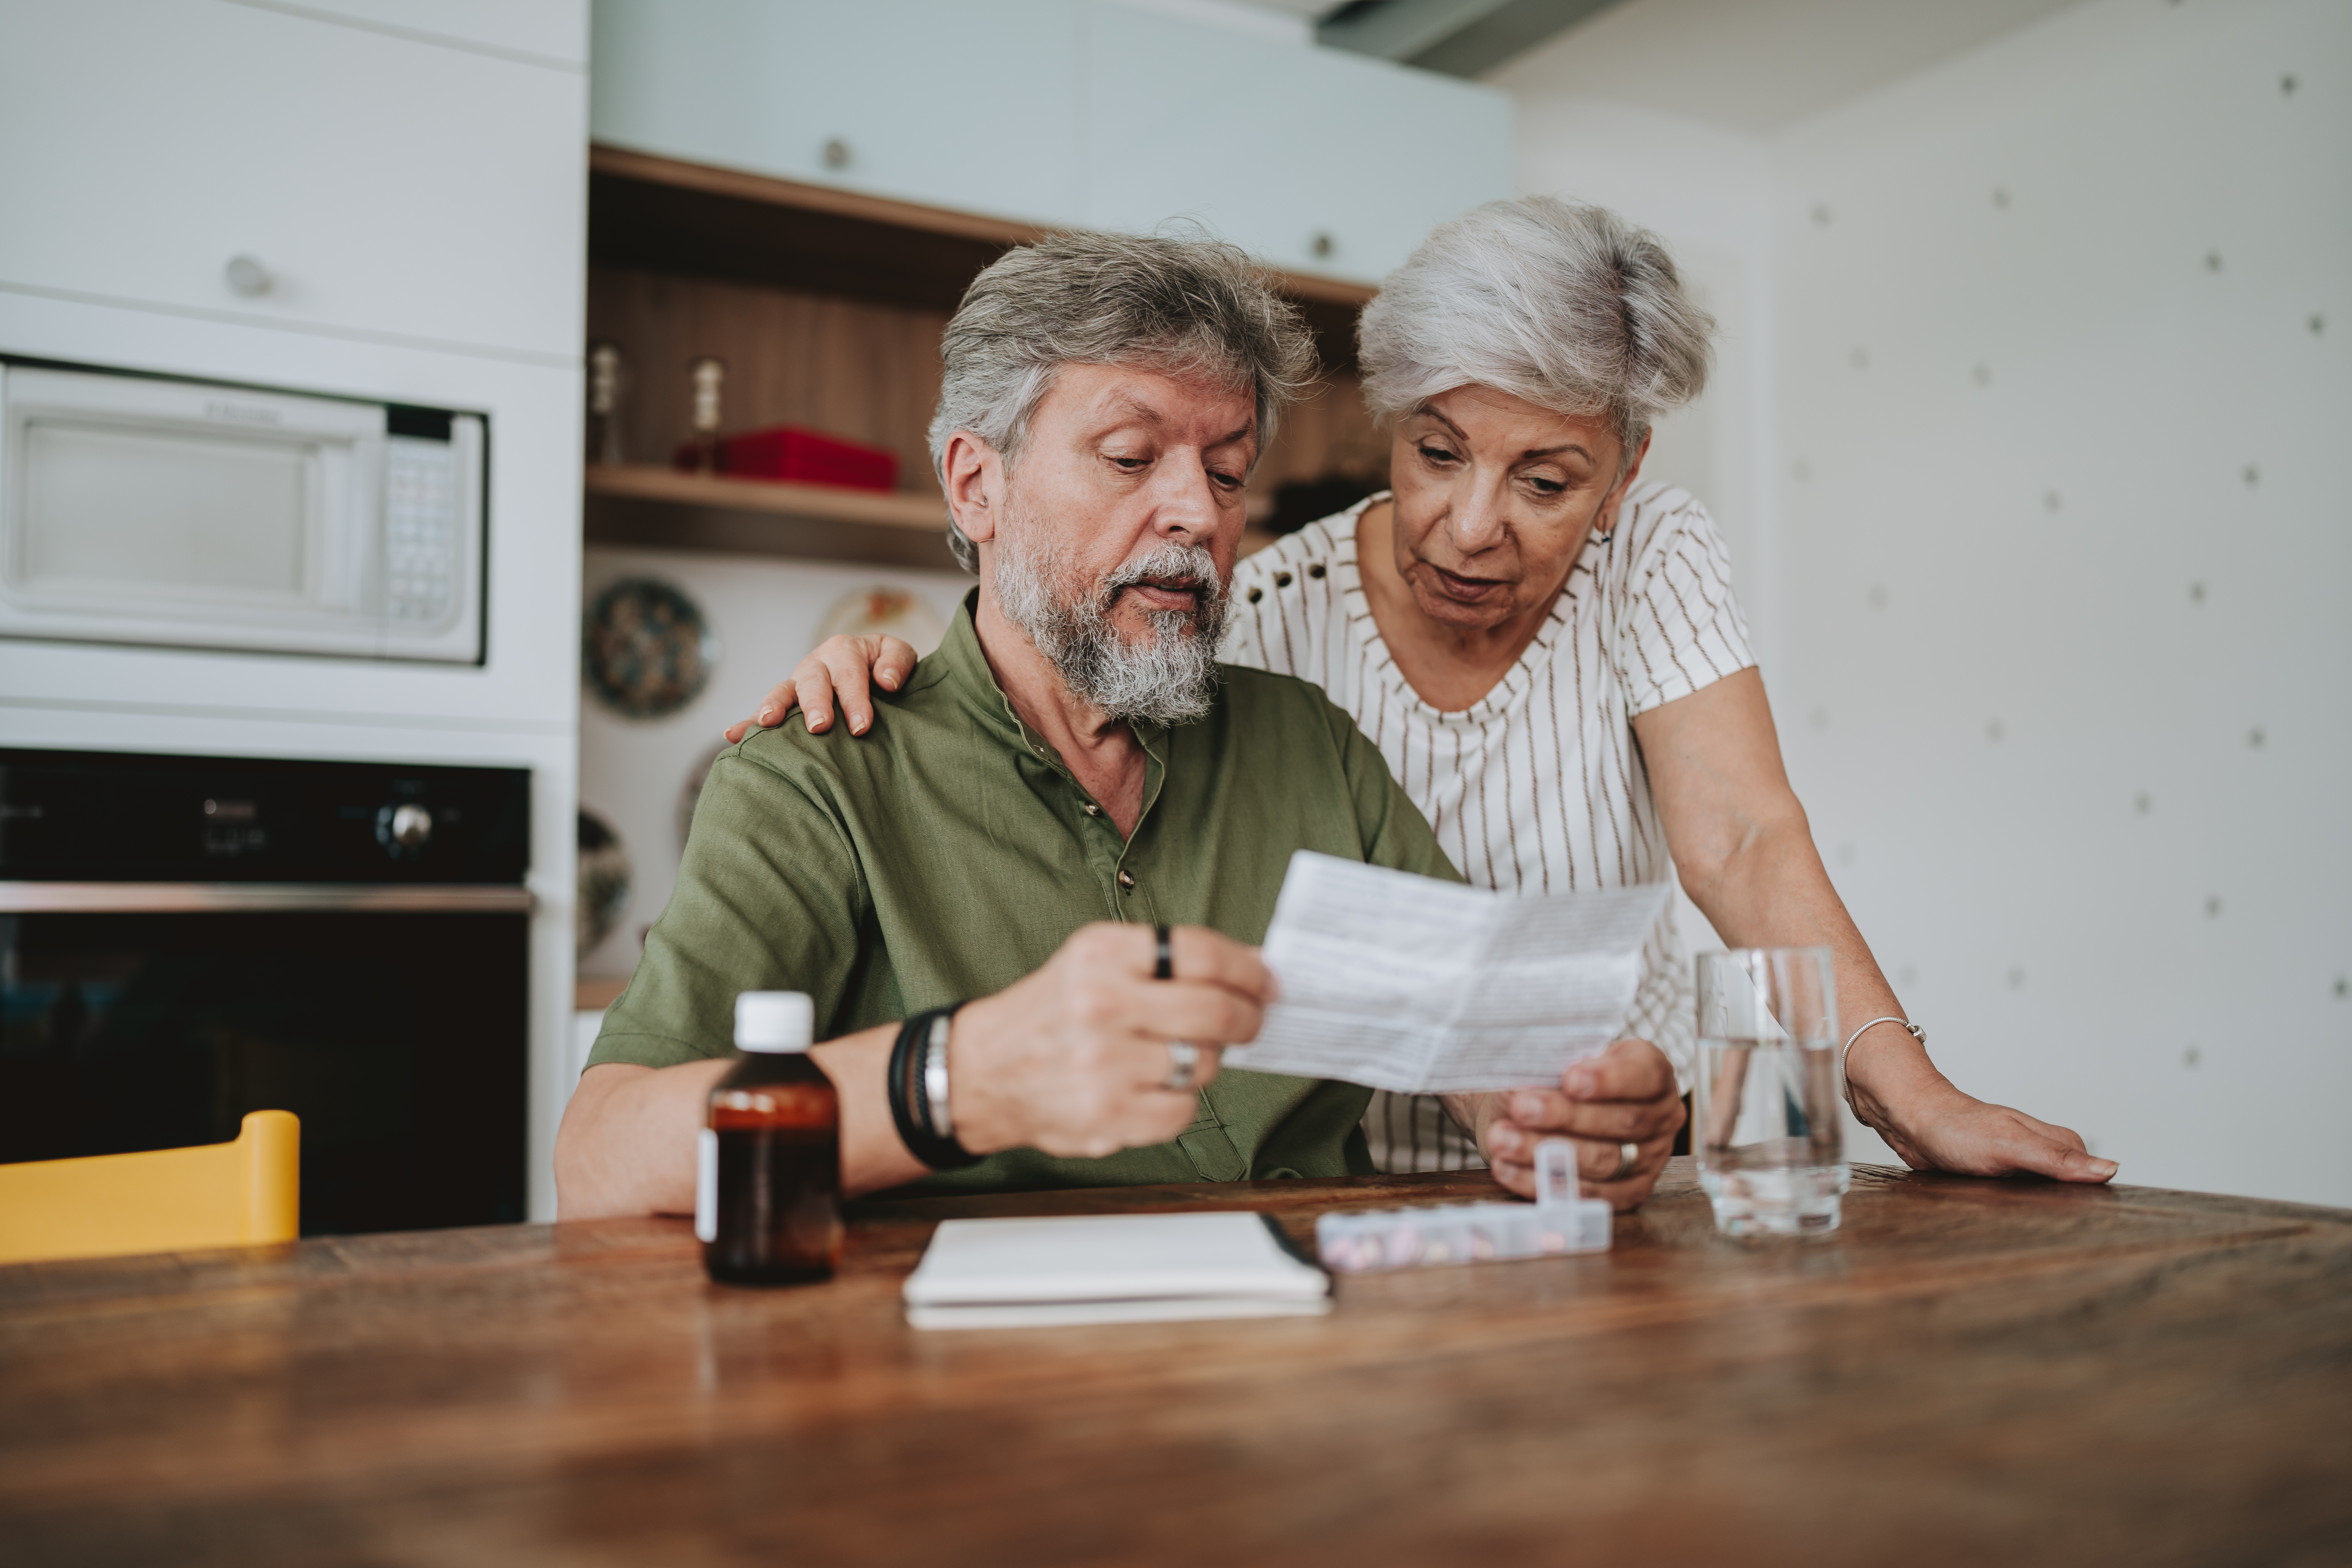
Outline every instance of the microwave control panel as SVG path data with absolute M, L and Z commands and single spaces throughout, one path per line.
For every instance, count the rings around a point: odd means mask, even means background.
M 446 624 L 459 607 L 470 531 L 466 527 L 458 448 L 453 440 L 455 416 L 437 410 L 396 407 L 388 410 L 383 490 L 383 572 L 384 615 L 394 625 L 429 627 Z

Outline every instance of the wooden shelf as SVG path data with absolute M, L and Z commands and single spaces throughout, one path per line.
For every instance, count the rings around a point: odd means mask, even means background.
M 616 1000 L 628 983 L 628 977 L 579 975 L 575 982 L 575 1012 L 604 1011 Z
M 1052 231 L 1034 225 L 981 215 L 914 204 L 715 165 L 651 154 L 604 143 L 591 143 L 591 174 L 876 223 L 894 227 L 982 241 L 1000 248 L 1033 242 Z
M 1031 224 L 918 205 L 597 144 L 590 148 L 589 335 L 620 342 L 626 357 L 622 448 L 643 457 L 667 452 L 688 422 L 687 363 L 706 353 L 728 361 L 727 427 L 805 424 L 895 451 L 905 472 L 928 467 L 927 427 L 938 395 L 939 335 L 974 275 L 1011 248 L 1050 232 Z M 800 557 L 953 572 L 943 501 L 929 491 L 887 494 L 680 473 L 663 467 L 589 468 L 585 476 L 584 535 L 589 543 Z M 1286 419 L 1254 482 L 1269 491 L 1286 481 L 1384 467 L 1387 443 L 1364 412 L 1353 376 L 1355 318 L 1376 290 L 1343 280 L 1279 271 L 1276 277 L 1317 333 L 1326 383 Z
M 939 532 L 946 524 L 945 504 L 936 497 L 903 492 L 882 492 L 787 481 L 739 479 L 640 466 L 614 468 L 590 466 L 586 470 L 586 494 L 721 510 L 774 514 L 818 521 L 831 521 Z
M 589 467 L 585 472 L 585 538 L 592 543 L 794 556 L 943 570 L 958 569 L 944 540 L 947 519 L 944 503 L 935 496 L 696 474 L 656 467 Z

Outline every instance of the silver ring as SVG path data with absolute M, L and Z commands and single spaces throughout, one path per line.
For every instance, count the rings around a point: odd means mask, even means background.
M 1200 1057 L 1200 1048 L 1187 1041 L 1169 1041 L 1167 1047 L 1170 1056 L 1170 1068 L 1161 1087 L 1170 1092 L 1184 1092 L 1192 1088 Z
M 1639 1149 L 1636 1143 L 1629 1142 L 1621 1143 L 1621 1154 L 1619 1165 L 1606 1182 L 1612 1183 L 1623 1180 L 1633 1172 L 1639 1157 Z

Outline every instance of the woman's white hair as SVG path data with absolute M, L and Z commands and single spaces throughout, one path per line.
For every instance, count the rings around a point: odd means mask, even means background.
M 1487 204 L 1436 229 L 1385 282 L 1359 321 L 1359 342 L 1367 404 L 1381 419 L 1404 414 L 1445 391 L 1472 384 L 1491 387 L 1561 414 L 1610 418 L 1622 444 L 1620 472 L 1630 465 L 1653 421 L 1700 395 L 1711 365 L 1714 319 L 1691 300 L 1662 241 L 1606 209 L 1539 195 Z
M 1316 369 L 1313 339 L 1298 310 L 1274 291 L 1272 275 L 1236 247 L 1195 234 L 1128 235 L 1069 232 L 1013 249 L 977 275 L 942 336 L 942 391 L 928 434 L 931 456 L 943 487 L 945 447 L 957 430 L 970 431 L 999 453 L 1009 469 L 1018 463 L 1033 416 L 1062 365 L 1078 363 L 1140 365 L 1177 374 L 1198 374 L 1254 390 L 1259 453 L 1271 443 L 1281 412 L 1308 386 Z M 950 520 L 948 543 L 966 571 L 977 571 L 977 550 Z

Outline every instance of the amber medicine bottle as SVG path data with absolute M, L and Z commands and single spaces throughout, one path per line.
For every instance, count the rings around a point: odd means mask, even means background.
M 735 1042 L 742 1056 L 709 1093 L 698 1152 L 696 1225 L 710 1279 L 726 1283 L 760 1286 L 829 1279 L 838 1263 L 844 1236 L 839 1205 L 839 1107 L 835 1087 L 807 1054 L 814 1034 L 812 999 L 797 992 L 745 992 L 736 999 Z

